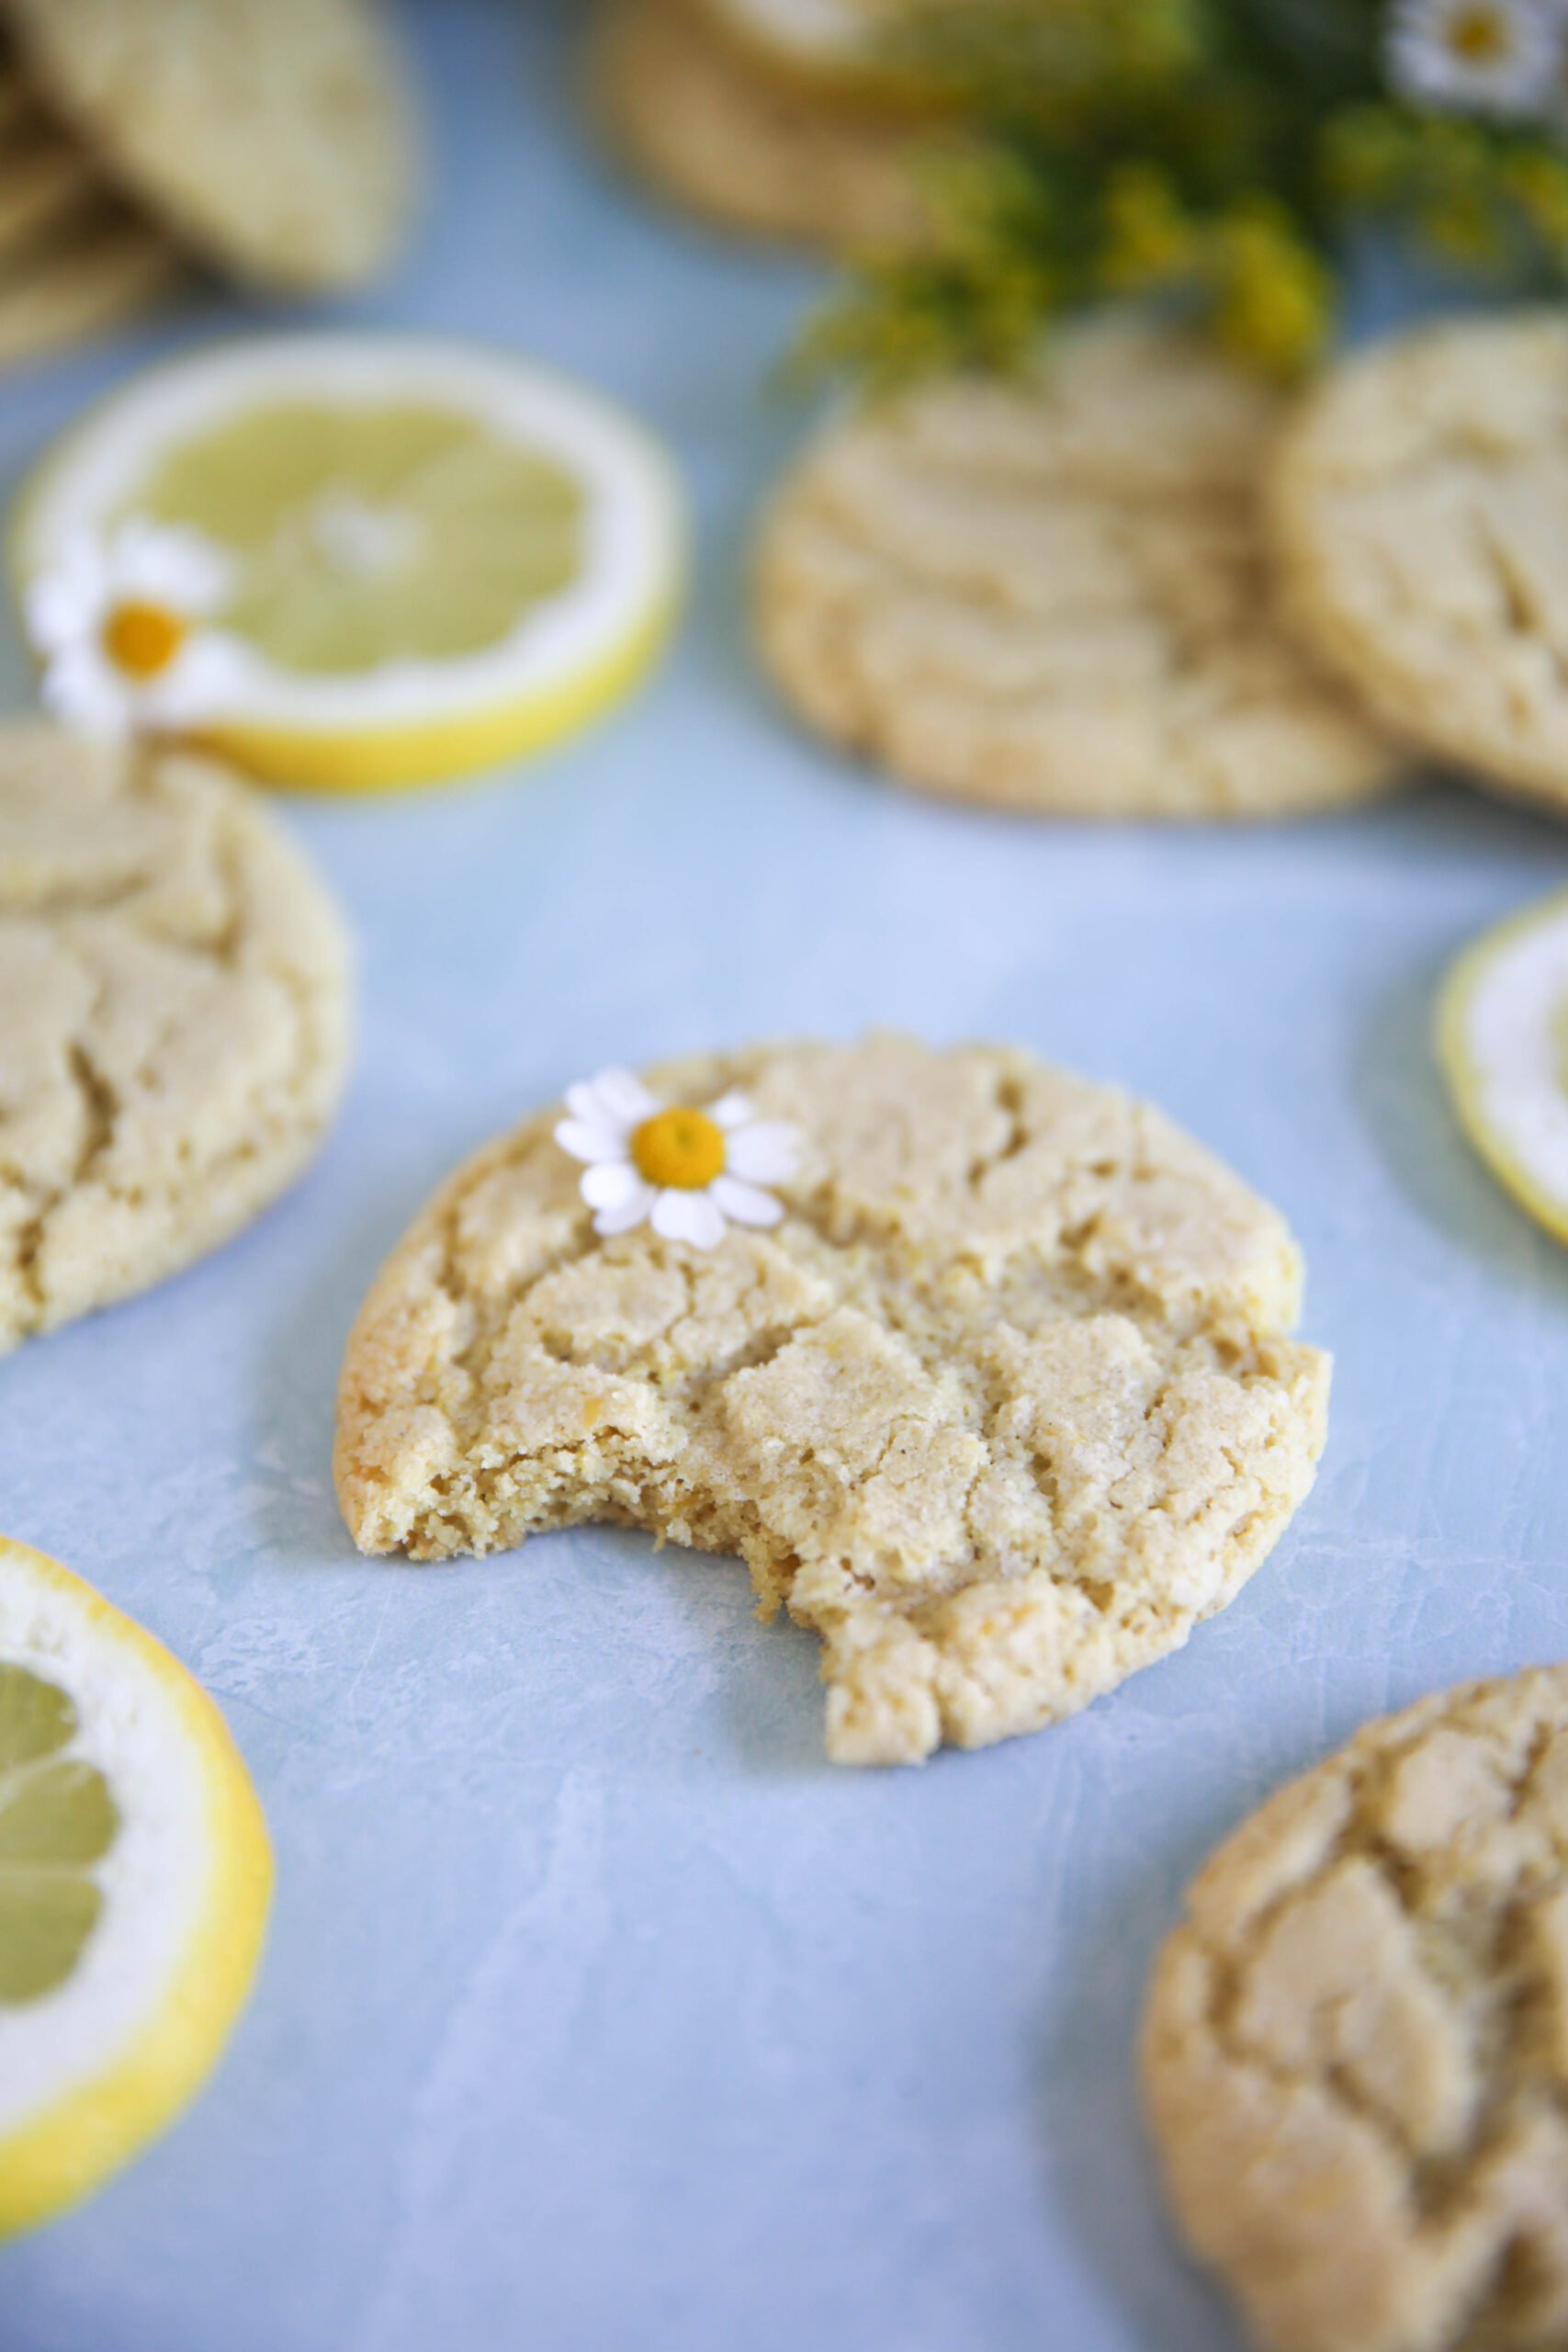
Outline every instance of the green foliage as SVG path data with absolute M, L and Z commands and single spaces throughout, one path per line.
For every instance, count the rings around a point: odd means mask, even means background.
M 959 364 L 1004 368 L 1026 356 L 1060 315 L 1121 294 L 1157 295 L 1203 322 L 1228 350 L 1271 373 L 1289 377 L 1311 364 L 1332 332 L 1347 232 L 1374 223 L 1396 230 L 1447 263 L 1485 270 L 1521 293 L 1561 285 L 1568 272 L 1568 155 L 1559 124 L 1432 108 L 1390 88 L 1386 55 L 1391 0 L 913 0 L 897 43 L 899 62 L 945 98 L 950 126 L 934 141 L 927 191 L 934 234 L 921 254 L 869 256 L 857 269 L 850 292 L 813 325 L 805 354 L 812 364 L 850 369 L 879 384 Z

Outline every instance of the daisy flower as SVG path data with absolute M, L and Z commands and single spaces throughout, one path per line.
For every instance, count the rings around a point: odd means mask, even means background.
M 729 1222 L 758 1228 L 776 1225 L 784 1214 L 782 1204 L 762 1186 L 785 1181 L 796 1171 L 799 1131 L 787 1124 L 758 1120 L 746 1095 L 732 1091 L 704 1107 L 662 1104 L 632 1074 L 612 1069 L 567 1091 L 568 1117 L 555 1127 L 556 1141 L 573 1158 L 587 1164 L 580 1183 L 583 1199 L 595 1211 L 594 1230 L 602 1236 L 618 1235 L 648 1222 L 661 1238 L 705 1250 L 717 1246 Z
M 1401 95 L 1415 104 L 1515 117 L 1543 115 L 1551 110 L 1564 59 L 1562 12 L 1552 0 L 1393 0 L 1387 42 L 1387 62 L 1391 82 Z
M 218 605 L 229 586 L 230 564 L 218 549 L 194 533 L 133 518 L 121 523 L 104 542 L 84 533 L 66 543 L 55 566 L 31 582 L 24 599 L 27 634 L 42 661 L 41 694 L 49 709 L 75 730 L 100 739 L 118 740 L 143 730 L 178 729 L 212 714 L 220 698 L 229 670 L 228 641 L 197 625 Z

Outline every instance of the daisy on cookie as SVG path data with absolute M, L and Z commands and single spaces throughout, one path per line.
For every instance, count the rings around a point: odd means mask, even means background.
M 800 1137 L 792 1125 L 757 1119 L 749 1097 L 733 1090 L 705 1107 L 663 1104 L 625 1069 L 610 1069 L 567 1090 L 568 1116 L 553 1131 L 563 1151 L 586 1165 L 580 1183 L 583 1199 L 595 1212 L 593 1230 L 604 1238 L 625 1233 L 648 1222 L 660 1238 L 705 1250 L 717 1246 L 729 1223 L 754 1227 L 774 1227 L 785 1213 L 780 1201 L 765 1186 L 788 1181 L 796 1170 Z

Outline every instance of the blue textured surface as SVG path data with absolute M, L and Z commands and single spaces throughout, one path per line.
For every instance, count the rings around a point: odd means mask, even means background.
M 747 516 L 802 424 L 758 392 L 816 280 L 634 206 L 581 146 L 570 104 L 569 11 L 434 0 L 414 22 L 436 119 L 440 202 L 405 275 L 364 314 L 509 339 L 628 396 L 678 447 L 702 521 L 700 596 L 674 660 L 635 707 L 525 776 L 399 805 L 290 810 L 350 908 L 363 944 L 363 1048 L 345 1117 L 315 1171 L 249 1235 L 177 1282 L 0 1364 L 0 1525 L 72 1563 L 166 1639 L 220 1696 L 263 1790 L 281 1871 L 265 1973 L 228 2061 L 187 2121 L 85 2211 L 0 2256 L 5 2352 L 1227 2352 L 1239 2339 L 1164 2232 L 1138 2125 L 1130 2052 L 1145 1966 L 1191 1866 L 1267 1791 L 1373 1713 L 1434 1685 L 1568 1650 L 1568 1254 L 1528 1226 L 1472 1161 L 1450 1124 L 1426 1046 L 1434 976 L 1469 933 L 1568 874 L 1568 834 L 1454 789 L 1433 789 L 1372 818 L 1276 832 L 1182 835 L 1035 827 L 919 804 L 818 752 L 773 711 L 750 667 L 739 610 Z M 833 1773 L 823 1764 L 813 1643 L 754 1623 L 740 1572 L 611 1531 L 552 1537 L 503 1562 L 418 1571 L 355 1560 L 327 1478 L 332 1394 L 345 1327 L 376 1264 L 441 1172 L 486 1135 L 595 1067 L 764 1033 L 851 1033 L 870 1021 L 1012 1039 L 1153 1095 L 1288 1209 L 1310 1258 L 1308 1334 L 1338 1352 L 1331 1443 L 1317 1489 L 1267 1568 L 1191 1647 L 1064 1729 L 908 1774 Z M 141 355 L 121 349 L 10 384 L 0 394 L 0 461 L 6 483 L 78 401 Z

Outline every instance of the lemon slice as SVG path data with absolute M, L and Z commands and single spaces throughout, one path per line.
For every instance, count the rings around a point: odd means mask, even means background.
M 254 1976 L 270 1892 L 271 1856 L 256 1796 L 216 1708 L 185 1669 L 150 1636 L 76 1577 L 35 1552 L 0 1537 L 0 2236 L 41 2222 L 86 2193 L 173 2119 L 213 2066 Z
M 1439 1001 L 1437 1034 L 1439 1056 L 1461 1123 L 1480 1155 L 1503 1184 L 1557 1237 L 1568 1242 L 1568 893 L 1537 905 L 1486 933 L 1461 956 L 1445 982 Z
M 663 451 L 635 421 L 586 388 L 506 356 L 431 340 L 362 334 L 242 341 L 158 369 L 109 398 L 65 437 L 25 490 L 12 541 L 13 571 L 25 605 L 85 548 L 109 548 L 129 528 L 205 544 L 225 576 L 225 594 L 201 614 L 203 644 L 222 649 L 221 688 L 178 729 L 270 780 L 326 789 L 371 790 L 457 775 L 540 749 L 606 708 L 643 673 L 671 625 L 683 582 L 685 534 L 681 495 Z

